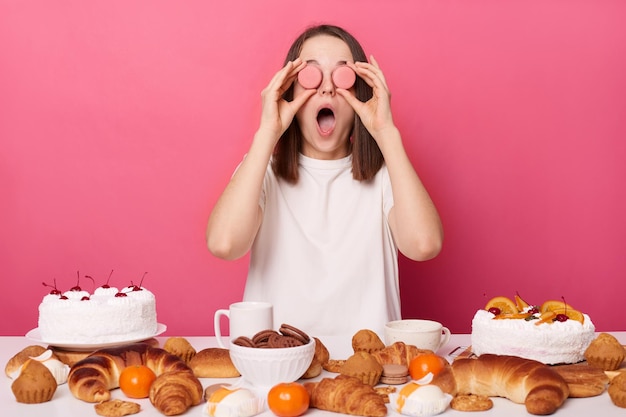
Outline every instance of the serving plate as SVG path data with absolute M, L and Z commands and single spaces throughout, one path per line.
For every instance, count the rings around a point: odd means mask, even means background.
M 91 351 L 104 348 L 113 347 L 125 344 L 143 341 L 160 335 L 167 330 L 167 326 L 164 324 L 158 323 L 156 332 L 148 337 L 122 339 L 110 342 L 102 342 L 90 344 L 86 343 L 56 342 L 55 341 L 43 340 L 41 336 L 38 328 L 33 329 L 26 333 L 25 337 L 34 342 L 68 350 L 77 351 Z

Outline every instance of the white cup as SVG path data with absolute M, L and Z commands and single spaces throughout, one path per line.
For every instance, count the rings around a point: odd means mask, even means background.
M 226 348 L 221 341 L 222 334 L 220 324 L 220 318 L 225 315 L 229 320 L 229 335 L 231 339 L 241 336 L 252 337 L 259 331 L 273 328 L 273 307 L 271 303 L 266 302 L 246 301 L 242 301 L 230 305 L 228 310 L 224 309 L 217 310 L 214 315 L 214 329 L 218 345 L 222 348 Z
M 450 331 L 440 323 L 432 320 L 414 319 L 405 319 L 388 322 L 385 326 L 384 333 L 385 344 L 390 345 L 396 342 L 401 341 L 406 344 L 413 345 L 420 349 L 428 349 L 435 352 L 449 341 L 450 337 Z

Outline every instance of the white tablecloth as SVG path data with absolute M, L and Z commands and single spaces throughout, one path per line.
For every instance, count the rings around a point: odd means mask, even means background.
M 11 391 L 11 379 L 5 376 L 0 381 L 0 412 L 1 416 L 40 417 L 81 417 L 96 416 L 94 405 L 78 400 L 70 393 L 66 384 L 59 386 L 51 401 L 40 404 L 22 404 L 17 402 Z M 563 406 L 558 409 L 554 416 L 596 416 L 609 417 L 616 416 L 625 417 L 626 409 L 614 406 L 606 392 L 600 396 L 580 399 L 568 399 Z M 441 416 L 481 417 L 486 416 L 505 416 L 509 417 L 528 416 L 525 407 L 502 398 L 493 398 L 494 406 L 490 411 L 469 413 L 456 411 L 448 408 Z M 12 356 L 25 347 L 34 343 L 24 337 L 6 337 L 0 337 L 0 362 L 4 366 Z M 345 359 L 352 354 L 350 340 L 322 340 L 329 350 L 333 359 Z M 437 353 L 445 356 L 459 346 L 469 346 L 469 335 L 452 335 L 450 342 Z M 217 346 L 215 337 L 187 337 L 191 344 L 198 350 Z M 150 403 L 148 399 L 132 400 L 141 404 L 142 410 L 138 416 L 143 417 L 159 417 L 163 416 Z M 332 413 L 310 408 L 305 415 L 309 417 L 336 417 L 341 414 Z M 185 416 L 202 416 L 202 406 L 196 406 L 186 411 Z M 222 381 L 232 383 L 237 380 L 200 379 L 204 387 Z M 612 332 L 622 343 L 626 343 L 626 332 Z M 113 398 L 127 399 L 119 389 L 112 390 Z M 274 417 L 273 413 L 266 411 L 259 417 Z M 390 411 L 388 417 L 400 417 L 397 413 Z M 159 337 L 161 345 L 168 337 Z M 324 373 L 321 377 L 336 375 Z

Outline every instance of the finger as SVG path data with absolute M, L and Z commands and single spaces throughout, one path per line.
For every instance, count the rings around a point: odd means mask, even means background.
M 286 78 L 286 79 L 291 81 L 292 83 L 295 78 L 296 78 L 298 74 L 306 65 L 307 64 L 300 59 L 302 58 L 297 58 L 293 61 L 291 61 L 291 67 L 290 71 L 288 71 Z
M 294 113 L 296 113 L 309 98 L 315 94 L 316 94 L 317 90 L 313 89 L 309 89 L 311 90 L 305 90 L 301 93 L 294 97 L 295 98 L 291 101 L 291 105 L 293 109 Z
M 300 58 L 296 58 L 295 60 L 289 62 L 280 70 L 275 74 L 268 85 L 268 89 L 276 90 L 282 95 L 291 85 L 297 76 L 298 72 L 307 65 Z
M 359 116 L 361 116 L 362 109 L 365 104 L 359 100 L 348 90 L 337 88 L 336 93 L 343 97 Z
M 373 55 L 370 55 L 370 63 L 377 68 L 380 69 L 380 66 L 377 61 Z
M 365 63 L 359 63 L 357 68 L 359 76 L 363 79 L 373 88 L 377 86 L 384 89 L 385 91 L 390 92 L 384 75 L 382 71 L 378 68 L 371 64 Z

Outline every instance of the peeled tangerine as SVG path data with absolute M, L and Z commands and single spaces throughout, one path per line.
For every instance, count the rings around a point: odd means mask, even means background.
M 452 399 L 452 396 L 443 392 L 440 388 L 434 385 L 422 385 L 412 382 L 406 385 L 397 393 L 390 394 L 390 404 L 394 410 L 401 414 L 416 417 L 429 416 L 439 414 L 446 410 Z
M 250 417 L 259 413 L 262 408 L 262 401 L 254 394 L 250 390 L 243 388 L 230 388 L 223 386 L 218 388 L 208 396 L 206 405 L 203 411 L 203 415 L 207 415 L 213 417 Z

